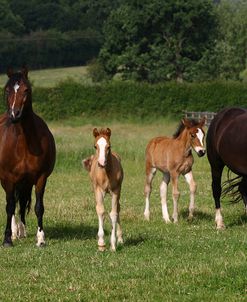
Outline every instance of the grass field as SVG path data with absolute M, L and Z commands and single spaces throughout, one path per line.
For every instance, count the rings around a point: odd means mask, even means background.
M 208 162 L 206 157 L 200 159 L 195 156 L 194 173 L 198 186 L 196 198 L 196 215 L 192 222 L 187 221 L 187 211 L 189 199 L 189 192 L 183 178 L 180 182 L 179 223 L 166 225 L 162 220 L 159 192 L 160 175 L 156 174 L 151 202 L 151 219 L 149 223 L 143 219 L 144 203 L 143 189 L 144 179 L 144 149 L 149 139 L 157 135 L 170 134 L 176 129 L 176 123 L 163 120 L 150 124 L 89 123 L 85 121 L 81 126 L 78 121 L 72 120 L 65 124 L 57 123 L 49 124 L 56 140 L 57 148 L 57 163 L 53 174 L 49 179 L 45 195 L 45 207 L 44 224 L 46 235 L 47 247 L 40 249 L 35 246 L 36 220 L 33 208 L 27 218 L 28 238 L 15 241 L 14 248 L 0 250 L 0 261 L 1 265 L 0 276 L 0 301 L 225 301 L 247 301 L 247 231 L 247 221 L 243 214 L 243 204 L 232 205 L 226 198 L 223 203 L 223 212 L 227 229 L 221 232 L 216 232 L 214 224 L 214 206 L 211 193 L 211 182 Z M 114 254 L 108 248 L 104 253 L 97 251 L 97 218 L 94 206 L 94 199 L 87 172 L 81 168 L 81 159 L 89 155 L 94 151 L 93 146 L 92 127 L 104 125 L 112 128 L 112 149 L 121 154 L 125 177 L 122 190 L 121 207 L 121 217 L 125 243 Z M 1 217 L 0 231 L 2 235 L 5 227 L 5 200 L 1 189 L 0 195 Z M 109 244 L 110 226 L 109 219 L 105 219 L 106 242 Z M 109 209 L 110 199 L 107 197 L 106 208 Z M 169 193 L 169 207 L 171 215 L 171 197 Z
M 29 74 L 29 78 L 31 82 L 34 87 L 52 87 L 54 86 L 61 81 L 69 79 L 72 79 L 81 83 L 90 83 L 90 79 L 87 76 L 87 68 L 84 66 L 79 66 L 77 67 L 72 67 L 62 68 L 50 69 L 34 70 L 30 70 Z M 7 80 L 7 75 L 5 74 L 1 74 L 0 77 L 0 87 L 4 86 Z

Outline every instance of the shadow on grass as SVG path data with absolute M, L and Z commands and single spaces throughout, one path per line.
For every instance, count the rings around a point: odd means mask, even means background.
M 126 239 L 124 243 L 125 246 L 136 246 L 140 245 L 146 241 L 148 239 L 141 237 L 143 236 L 138 236 L 140 237 L 130 238 Z
M 184 209 L 184 210 L 181 211 L 181 216 L 184 218 L 182 219 L 187 219 L 192 222 L 197 220 L 212 221 L 214 218 L 215 217 L 211 214 L 206 213 L 199 210 L 195 210 L 193 219 L 191 220 L 188 219 L 189 215 L 189 211 Z
M 47 236 L 51 239 L 61 239 L 68 240 L 79 239 L 84 240 L 89 239 L 96 238 L 98 230 L 97 226 L 94 227 L 81 224 L 79 225 L 71 225 L 57 224 L 53 226 L 47 226 L 45 229 Z M 107 232 L 104 233 L 107 235 Z
M 239 217 L 238 218 L 238 219 L 228 224 L 227 223 L 227 227 L 240 226 L 246 224 L 247 224 L 247 215 L 245 214 L 244 214 Z

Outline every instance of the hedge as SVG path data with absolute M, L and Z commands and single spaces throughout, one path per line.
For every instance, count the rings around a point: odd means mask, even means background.
M 68 118 L 74 116 L 98 116 L 122 119 L 127 117 L 136 118 L 153 118 L 167 116 L 181 117 L 183 111 L 211 111 L 216 112 L 225 107 L 236 106 L 247 107 L 247 84 L 239 82 L 221 82 L 189 83 L 179 84 L 171 82 L 167 83 L 154 85 L 142 83 L 114 81 L 98 85 L 83 85 L 69 80 L 59 84 L 54 88 L 33 88 L 33 96 L 34 108 L 36 112 L 48 120 L 59 120 Z

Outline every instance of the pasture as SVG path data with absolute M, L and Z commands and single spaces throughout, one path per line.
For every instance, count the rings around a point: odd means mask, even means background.
M 207 158 L 198 158 L 195 153 L 194 176 L 198 186 L 196 197 L 196 206 L 195 217 L 192 222 L 187 221 L 189 197 L 189 189 L 184 180 L 180 178 L 179 186 L 181 194 L 179 204 L 179 224 L 165 224 L 162 218 L 159 194 L 159 186 L 162 174 L 156 174 L 151 197 L 151 214 L 149 223 L 144 220 L 144 153 L 145 147 L 150 138 L 160 135 L 170 135 L 176 130 L 177 122 L 162 120 L 147 124 L 107 122 L 102 120 L 94 123 L 72 119 L 63 123 L 53 123 L 49 125 L 55 137 L 57 148 L 57 160 L 54 172 L 48 180 L 44 201 L 45 205 L 44 224 L 47 246 L 43 248 L 36 248 L 34 240 L 37 228 L 33 206 L 27 218 L 27 226 L 28 238 L 15 241 L 14 248 L 5 249 L 1 247 L 0 260 L 1 265 L 0 276 L 1 283 L 0 301 L 220 301 L 247 301 L 246 259 L 247 255 L 247 221 L 243 214 L 243 203 L 231 204 L 227 198 L 222 203 L 223 213 L 227 230 L 216 232 L 214 221 L 214 204 L 211 192 L 211 180 Z M 92 128 L 102 126 L 110 127 L 112 131 L 112 149 L 120 153 L 125 174 L 122 190 L 120 218 L 122 223 L 124 244 L 114 253 L 109 250 L 110 223 L 107 217 L 105 222 L 107 249 L 104 253 L 97 250 L 97 233 L 98 221 L 94 205 L 95 201 L 88 174 L 81 166 L 81 160 L 94 152 Z M 0 231 L 3 238 L 6 217 L 3 190 L 0 190 Z M 169 185 L 168 207 L 171 215 L 171 189 Z M 110 200 L 109 195 L 106 200 L 106 209 L 110 209 Z
M 49 69 L 35 70 L 31 70 L 29 73 L 29 78 L 31 82 L 34 87 L 53 87 L 59 83 L 60 82 L 65 80 L 72 79 L 77 82 L 86 84 L 90 84 L 91 82 L 87 75 L 87 67 L 83 66 L 76 66 L 74 67 L 57 68 Z M 1 74 L 0 77 L 0 87 L 4 86 L 7 80 L 7 75 L 5 74 Z

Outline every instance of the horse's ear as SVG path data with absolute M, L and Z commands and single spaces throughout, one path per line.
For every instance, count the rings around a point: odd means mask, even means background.
M 183 118 L 182 121 L 183 125 L 187 128 L 190 128 L 191 126 L 191 124 L 189 120 L 185 118 Z
M 13 75 L 14 71 L 12 67 L 8 67 L 8 68 L 6 73 L 9 78 Z
M 28 69 L 26 65 L 23 65 L 21 69 L 21 72 L 23 76 L 27 79 L 28 79 Z
M 111 134 L 111 129 L 109 128 L 107 128 L 106 131 L 107 136 L 110 138 Z
M 99 135 L 99 133 L 96 127 L 95 129 L 94 127 L 93 132 L 94 137 L 100 136 Z
M 204 116 L 201 120 L 199 124 L 201 126 L 199 127 L 203 127 L 206 121 L 206 117 Z

